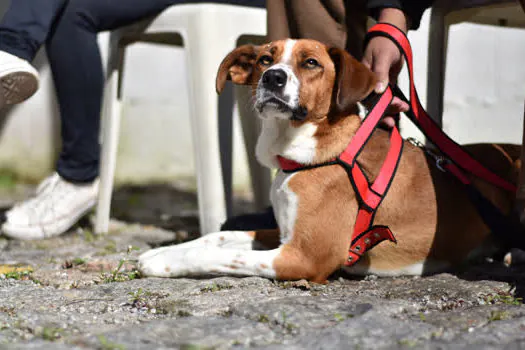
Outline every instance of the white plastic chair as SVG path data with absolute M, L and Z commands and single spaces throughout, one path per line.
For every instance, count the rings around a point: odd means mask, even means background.
M 443 105 L 446 65 L 447 46 L 449 26 L 461 22 L 468 22 L 509 27 L 520 27 L 525 28 L 525 15 L 517 0 L 439 0 L 434 3 L 431 12 L 429 35 L 427 81 L 427 111 L 442 126 Z
M 190 113 L 197 182 L 200 228 L 202 234 L 218 231 L 220 225 L 226 218 L 226 205 L 225 190 L 221 168 L 219 144 L 218 99 L 215 89 L 215 78 L 220 63 L 227 53 L 237 46 L 240 37 L 247 35 L 256 40 L 263 41 L 266 34 L 266 13 L 264 9 L 221 4 L 202 3 L 177 5 L 171 6 L 155 18 L 113 32 L 110 38 L 106 88 L 105 92 L 102 127 L 102 149 L 100 175 L 100 189 L 96 213 L 95 232 L 106 233 L 109 227 L 110 208 L 117 151 L 121 109 L 121 84 L 126 46 L 134 42 L 153 42 L 185 47 L 190 103 Z M 251 135 L 258 133 L 258 121 L 249 108 L 242 108 L 248 103 L 244 102 L 239 104 L 242 124 L 245 133 L 256 206 L 260 209 L 269 204 L 270 172 L 259 165 L 254 159 L 254 140 Z M 236 89 L 237 95 L 243 95 L 242 90 Z

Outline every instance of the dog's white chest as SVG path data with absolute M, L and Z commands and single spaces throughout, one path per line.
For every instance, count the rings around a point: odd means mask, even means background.
M 279 170 L 273 182 L 270 195 L 273 208 L 280 231 L 281 235 L 281 243 L 286 243 L 290 241 L 292 237 L 297 216 L 299 200 L 297 194 L 292 191 L 289 186 L 289 182 L 297 173 L 285 173 Z

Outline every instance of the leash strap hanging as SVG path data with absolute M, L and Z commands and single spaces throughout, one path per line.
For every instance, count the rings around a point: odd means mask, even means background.
M 371 28 L 367 36 L 367 41 L 376 36 L 383 36 L 392 40 L 398 47 L 406 59 L 409 76 L 410 94 L 410 101 L 406 98 L 397 86 L 393 87 L 395 95 L 402 99 L 410 105 L 410 109 L 406 114 L 411 120 L 433 143 L 446 157 L 438 157 L 436 164 L 439 168 L 453 175 L 464 185 L 468 196 L 485 223 L 494 234 L 501 239 L 509 247 L 525 248 L 525 229 L 516 215 L 508 216 L 504 214 L 473 185 L 470 178 L 466 175 L 465 171 L 479 178 L 510 192 L 516 192 L 516 186 L 493 173 L 476 160 L 458 144 L 447 136 L 422 107 L 415 86 L 413 76 L 413 62 L 411 46 L 405 34 L 395 26 L 383 23 L 379 23 Z
M 399 29 L 392 25 L 384 23 L 378 23 L 369 29 L 366 40 L 367 41 L 376 36 L 383 36 L 392 40 L 398 47 L 405 58 L 409 75 L 409 80 L 410 98 L 409 102 L 411 109 L 409 116 L 412 120 L 427 137 L 439 148 L 442 153 L 459 167 L 475 176 L 510 192 L 516 192 L 516 186 L 497 175 L 485 167 L 475 159 L 458 144 L 446 135 L 427 113 L 421 105 L 415 86 L 413 76 L 413 61 L 412 50 L 408 39 L 404 33 Z M 457 174 L 457 171 L 452 173 Z

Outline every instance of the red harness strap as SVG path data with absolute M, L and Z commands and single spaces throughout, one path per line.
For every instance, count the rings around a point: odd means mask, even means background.
M 420 102 L 415 86 L 413 76 L 413 61 L 412 50 L 408 39 L 404 33 L 399 29 L 392 25 L 384 23 L 378 23 L 368 30 L 367 39 L 368 40 L 375 36 L 384 36 L 392 40 L 399 48 L 406 60 L 409 75 L 410 101 L 411 112 L 409 115 L 418 128 L 426 135 L 453 164 L 449 162 L 445 163 L 443 166 L 458 178 L 462 182 L 466 184 L 471 182 L 465 174 L 461 174 L 463 170 L 475 176 L 510 192 L 516 192 L 516 186 L 497 175 L 485 167 L 475 159 L 459 145 L 445 134 L 426 112 Z
M 392 90 L 388 88 L 381 96 L 372 108 L 349 144 L 339 157 L 324 163 L 311 166 L 300 164 L 292 160 L 277 156 L 281 169 L 285 172 L 292 172 L 330 165 L 339 165 L 344 167 L 347 172 L 359 202 L 359 208 L 350 245 L 348 257 L 345 265 L 350 266 L 356 263 L 364 253 L 379 243 L 385 240 L 396 242 L 395 237 L 387 226 L 373 226 L 374 217 L 377 210 L 388 190 L 393 179 L 402 153 L 403 141 L 396 126 L 391 132 L 390 139 L 390 148 L 379 173 L 373 183 L 369 182 L 359 164 L 357 158 L 380 121 L 393 98 Z

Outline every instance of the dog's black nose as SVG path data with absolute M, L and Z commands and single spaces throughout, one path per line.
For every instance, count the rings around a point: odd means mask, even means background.
M 263 86 L 267 89 L 272 90 L 278 90 L 282 89 L 285 85 L 287 80 L 287 75 L 285 71 L 281 69 L 269 69 L 263 74 L 262 79 Z

